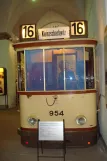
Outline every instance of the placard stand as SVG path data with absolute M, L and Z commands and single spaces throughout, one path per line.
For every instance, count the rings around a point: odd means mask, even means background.
M 40 156 L 42 158 L 63 158 L 64 160 L 65 161 L 66 148 L 65 135 L 65 124 L 64 120 L 62 121 L 42 121 L 38 120 L 38 125 L 37 140 L 37 161 L 39 161 Z M 40 155 L 40 151 L 39 149 L 41 148 L 41 151 L 43 155 L 43 150 L 44 148 L 42 142 L 45 142 L 43 141 L 48 141 L 48 142 L 50 141 L 55 142 L 53 141 L 58 142 L 62 142 L 63 144 L 62 143 L 63 155 L 61 156 L 52 156 Z M 40 144 L 41 146 L 40 148 L 39 146 Z

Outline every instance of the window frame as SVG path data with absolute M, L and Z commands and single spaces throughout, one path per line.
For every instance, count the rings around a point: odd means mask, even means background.
M 46 46 L 42 47 L 25 48 L 22 50 L 17 50 L 17 54 L 19 52 L 24 52 L 24 71 L 25 83 L 24 88 L 25 86 L 25 92 L 38 92 L 40 91 L 39 90 L 37 91 L 38 90 L 34 91 L 30 91 L 26 90 L 26 63 L 25 54 L 25 50 L 31 50 L 42 49 L 43 51 L 43 67 L 44 83 L 44 89 L 45 90 L 39 92 L 43 92 L 49 92 L 49 90 L 47 90 L 46 89 L 45 71 L 45 50 L 48 49 L 55 49 L 55 48 L 59 49 L 57 48 L 61 49 L 59 48 L 63 49 L 68 48 L 66 49 L 71 48 L 77 48 L 81 47 L 83 48 L 84 56 L 84 89 L 82 89 L 82 91 L 89 90 L 95 90 L 96 88 L 96 72 L 95 57 L 95 46 L 93 45 L 72 45 L 74 46 L 68 45 L 63 45 L 59 46 L 51 46 L 47 47 L 49 46 L 44 47 Z M 92 89 L 86 89 L 86 72 L 85 57 L 85 48 L 88 47 L 93 48 L 93 52 L 94 64 L 94 88 Z M 65 87 L 65 79 L 64 80 L 64 90 L 61 91 L 73 91 L 71 90 L 66 90 Z M 17 75 L 17 79 L 18 83 L 16 84 L 19 84 L 18 76 L 18 72 Z M 50 91 L 54 91 L 57 92 L 60 90 L 51 90 Z M 22 89 L 20 90 L 19 89 L 17 86 L 18 91 L 22 91 L 23 91 Z M 63 60 L 65 56 L 65 55 L 64 53 L 63 56 Z M 77 90 L 73 90 L 76 91 L 80 91 L 78 88 Z M 17 60 L 17 64 L 18 66 L 18 62 Z M 64 73 L 64 79 L 65 77 L 65 75 Z M 64 72 L 65 73 L 65 69 Z M 64 64 L 65 66 L 65 63 Z

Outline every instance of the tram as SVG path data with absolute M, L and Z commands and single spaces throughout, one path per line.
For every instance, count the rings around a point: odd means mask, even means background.
M 21 143 L 26 146 L 31 147 L 36 147 L 37 125 L 37 120 L 39 119 L 43 121 L 60 121 L 65 120 L 65 132 L 66 144 L 69 146 L 77 146 L 88 147 L 96 144 L 97 140 L 97 129 L 96 88 L 95 52 L 95 48 L 98 41 L 87 38 L 71 39 L 46 40 L 19 42 L 14 44 L 14 48 L 17 52 L 17 67 L 18 93 L 20 97 L 20 128 L 18 128 L 18 132 L 21 137 Z

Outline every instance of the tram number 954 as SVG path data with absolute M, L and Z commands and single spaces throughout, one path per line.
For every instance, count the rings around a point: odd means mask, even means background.
M 64 114 L 64 112 L 62 111 L 49 111 L 49 115 L 52 116 L 63 116 Z

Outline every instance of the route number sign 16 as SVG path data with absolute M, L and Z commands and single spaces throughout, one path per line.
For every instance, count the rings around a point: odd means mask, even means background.
M 22 24 L 20 33 L 21 35 L 20 36 L 21 40 L 29 40 L 36 39 L 36 28 L 34 24 L 30 25 L 23 25 Z
M 71 24 L 71 38 L 72 38 L 75 37 L 73 38 L 80 37 L 88 37 L 88 30 L 87 21 L 74 21 L 70 22 Z

